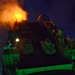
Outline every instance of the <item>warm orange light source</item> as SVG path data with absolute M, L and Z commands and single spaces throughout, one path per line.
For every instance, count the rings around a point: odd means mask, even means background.
M 7 5 L 6 5 L 1 9 L 4 9 L 0 12 L 2 12 L 0 17 L 0 21 L 3 23 L 7 23 L 11 26 L 13 26 L 15 22 L 18 22 L 27 21 L 28 17 L 28 13 L 22 9 L 19 5 L 13 4 L 15 5 L 9 4 Z
M 68 40 L 70 40 L 69 36 L 67 39 Z
M 18 7 L 17 9 L 17 6 L 14 10 L 14 13 L 13 13 L 15 21 L 20 22 L 24 20 L 27 20 L 27 12 Z

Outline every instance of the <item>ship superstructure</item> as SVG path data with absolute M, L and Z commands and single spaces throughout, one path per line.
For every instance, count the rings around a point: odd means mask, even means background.
M 69 37 L 66 37 L 63 30 L 57 27 L 54 23 L 55 22 L 49 21 L 49 18 L 45 15 L 40 15 L 38 18 L 37 22 L 27 22 L 23 21 L 22 23 L 15 23 L 14 28 L 13 30 L 9 30 L 8 34 L 9 34 L 7 43 L 6 44 L 4 47 L 4 51 L 3 60 L 4 61 L 3 68 L 3 75 L 6 75 L 7 73 L 13 75 L 11 74 L 22 75 L 33 74 L 33 73 L 46 71 L 53 70 L 73 70 L 74 66 L 75 56 L 75 44 L 74 40 Z M 73 60 L 73 64 L 72 62 Z

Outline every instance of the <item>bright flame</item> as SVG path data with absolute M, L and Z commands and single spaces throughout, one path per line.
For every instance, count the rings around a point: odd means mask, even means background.
M 13 4 L 15 5 L 9 4 L 6 5 L 2 7 L 2 9 L 3 7 L 2 12 L 0 16 L 0 20 L 2 23 L 6 23 L 12 26 L 13 26 L 15 22 L 18 22 L 27 21 L 28 17 L 27 19 L 28 13 L 22 9 L 19 5 Z

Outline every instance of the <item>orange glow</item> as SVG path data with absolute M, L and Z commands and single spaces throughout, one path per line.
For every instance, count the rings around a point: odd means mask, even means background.
M 68 40 L 70 40 L 69 36 L 67 39 Z
M 19 5 L 15 4 L 14 5 L 12 4 L 8 4 L 4 6 L 3 5 L 2 10 L 0 16 L 0 20 L 4 25 L 5 23 L 9 24 L 10 28 L 11 27 L 13 26 L 15 22 L 20 22 L 29 20 L 28 19 L 27 15 L 28 17 L 28 13 L 22 9 Z

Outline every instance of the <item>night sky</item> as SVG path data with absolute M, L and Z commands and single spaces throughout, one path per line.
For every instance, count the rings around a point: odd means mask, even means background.
M 75 39 L 75 0 L 25 0 L 23 4 L 25 5 L 23 5 L 23 9 L 25 9 L 28 13 L 29 14 L 28 17 L 28 21 L 31 22 L 36 22 L 37 20 L 37 16 L 41 14 L 46 14 L 50 19 L 50 20 L 55 22 L 56 26 L 62 28 L 64 31 L 66 35 L 66 36 L 70 36 L 71 38 Z M 2 51 L 1 51 L 4 45 L 6 40 L 7 40 L 7 36 L 9 35 L 6 34 L 7 32 L 5 29 L 0 27 L 0 53 L 2 54 Z M 0 62 L 2 58 L 2 55 L 0 57 Z
M 28 11 L 29 15 L 29 21 L 33 21 L 31 22 L 37 21 L 37 16 L 41 14 L 45 14 L 49 16 L 48 17 L 50 18 L 50 20 L 55 22 L 56 26 L 62 28 L 64 31 L 66 35 L 66 36 L 70 36 L 70 37 L 75 39 L 75 34 L 74 36 L 75 32 L 75 0 L 25 0 L 24 5 L 24 9 Z

